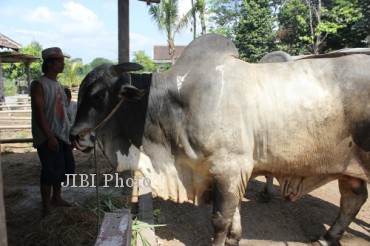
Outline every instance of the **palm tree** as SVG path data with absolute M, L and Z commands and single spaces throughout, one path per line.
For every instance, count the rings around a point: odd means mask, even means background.
M 63 73 L 61 74 L 60 75 L 61 83 L 68 86 L 70 88 L 72 88 L 73 85 L 79 85 L 81 81 L 81 79 L 79 76 L 79 71 L 83 68 L 82 61 L 77 59 L 73 61 L 65 61 L 65 68 Z
M 188 18 L 193 20 L 192 22 L 193 26 L 192 28 L 193 34 L 193 38 L 194 40 L 197 36 L 197 12 L 199 17 L 201 26 L 201 35 L 205 34 L 206 32 L 206 24 L 205 17 L 206 13 L 205 11 L 206 7 L 206 3 L 205 0 L 191 0 L 191 5 L 192 7 L 185 16 Z
M 178 5 L 179 7 L 178 0 L 162 0 L 159 5 L 154 5 L 149 8 L 149 13 L 152 17 L 152 20 L 157 23 L 158 29 L 164 32 L 166 36 L 168 44 L 169 50 L 169 54 L 172 60 L 172 64 L 174 62 L 175 52 L 175 34 L 180 32 L 183 28 L 187 26 L 188 22 L 188 18 L 184 16 L 179 17 Z
M 201 34 L 206 34 L 206 23 L 205 19 L 206 11 L 205 13 L 206 5 L 206 1 L 204 0 L 197 0 L 195 7 L 196 7 L 196 11 L 197 13 L 198 11 L 201 24 Z

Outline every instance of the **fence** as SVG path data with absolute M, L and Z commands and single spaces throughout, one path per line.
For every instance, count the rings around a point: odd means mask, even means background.
M 30 99 L 28 96 L 12 97 L 12 102 L 7 103 L 4 105 L 0 105 L 0 134 L 1 132 L 0 141 L 1 144 L 24 143 L 28 143 L 32 142 L 31 133 L 31 108 Z M 22 131 L 22 136 L 24 137 L 19 137 L 18 131 Z

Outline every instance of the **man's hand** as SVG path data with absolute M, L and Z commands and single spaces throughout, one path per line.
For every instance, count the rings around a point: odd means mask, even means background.
M 55 152 L 59 152 L 59 145 L 58 141 L 55 136 L 51 136 L 53 137 L 50 137 L 47 139 L 48 147 L 51 151 Z

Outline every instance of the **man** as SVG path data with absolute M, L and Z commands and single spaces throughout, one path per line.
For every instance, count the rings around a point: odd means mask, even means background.
M 32 82 L 31 87 L 32 126 L 33 145 L 37 150 L 41 164 L 40 189 L 42 200 L 42 214 L 44 218 L 51 213 L 51 204 L 58 206 L 71 206 L 68 202 L 62 199 L 61 194 L 61 184 L 66 178 L 65 174 L 74 172 L 75 164 L 73 158 L 70 158 L 70 147 L 69 133 L 71 125 L 68 118 L 67 111 L 68 102 L 62 86 L 57 80 L 58 74 L 63 72 L 64 68 L 64 57 L 66 57 L 58 47 L 52 47 L 42 51 L 42 60 L 43 58 L 42 68 L 43 76 Z M 53 193 L 51 198 L 52 187 Z

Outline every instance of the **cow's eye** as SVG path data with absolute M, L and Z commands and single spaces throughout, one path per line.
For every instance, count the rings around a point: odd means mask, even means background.
M 91 105 L 95 108 L 99 110 L 102 110 L 104 108 L 104 104 L 106 93 L 106 91 L 104 90 L 102 90 L 95 93 L 96 94 L 91 95 Z
M 103 91 L 101 91 L 97 93 L 93 96 L 94 98 L 94 100 L 101 101 L 103 101 L 105 97 L 105 92 Z

